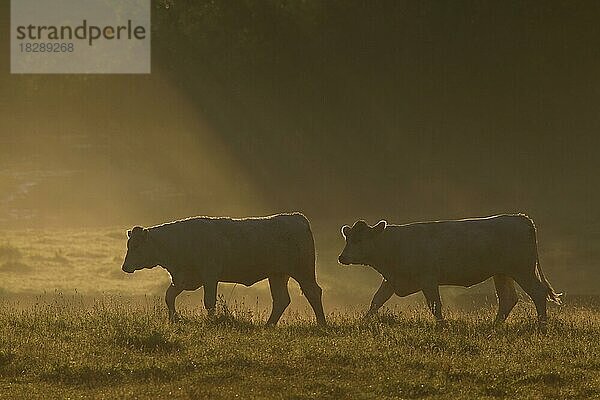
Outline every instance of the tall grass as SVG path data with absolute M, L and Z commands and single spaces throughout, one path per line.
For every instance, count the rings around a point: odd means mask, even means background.
M 401 311 L 388 309 L 372 320 L 363 320 L 360 313 L 346 309 L 330 315 L 328 327 L 315 327 L 309 314 L 286 314 L 279 327 L 265 328 L 266 315 L 242 304 L 219 302 L 219 310 L 214 318 L 208 318 L 196 308 L 182 307 L 182 322 L 169 324 L 161 299 L 148 299 L 140 304 L 121 297 L 104 297 L 89 301 L 78 296 L 56 296 L 51 299 L 41 298 L 25 308 L 6 301 L 0 309 L 0 383 L 4 389 L 0 396 L 10 398 L 122 397 L 181 398 L 405 398 L 594 398 L 600 396 L 600 310 L 581 306 L 553 308 L 548 335 L 537 332 L 531 308 L 519 305 L 505 326 L 492 326 L 493 308 L 485 308 L 472 312 L 450 311 L 448 328 L 438 329 L 423 307 Z

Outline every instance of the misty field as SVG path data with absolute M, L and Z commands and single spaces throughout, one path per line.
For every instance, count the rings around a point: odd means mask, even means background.
M 292 303 L 277 328 L 264 327 L 271 302 L 265 282 L 251 288 L 221 284 L 217 317 L 209 320 L 201 306 L 202 290 L 180 296 L 177 303 L 184 320 L 176 324 L 168 323 L 162 298 L 169 279 L 162 269 L 125 274 L 120 270 L 125 244 L 124 229 L 102 229 L 88 232 L 75 230 L 0 232 L 0 398 L 320 398 L 464 398 L 600 398 L 600 308 L 596 298 L 580 301 L 566 295 L 566 306 L 550 308 L 549 334 L 543 335 L 536 331 L 533 306 L 524 295 L 506 324 L 495 329 L 491 323 L 495 312 L 494 295 L 474 296 L 480 300 L 459 302 L 452 289 L 442 292 L 449 327 L 437 330 L 419 294 L 403 299 L 395 298 L 378 318 L 367 321 L 360 319 L 380 278 L 367 268 L 345 269 L 334 263 L 340 243 L 318 240 L 318 279 L 324 290 L 324 302 L 330 326 L 318 328 L 295 281 L 290 283 Z M 462 294 L 480 293 L 476 287 Z

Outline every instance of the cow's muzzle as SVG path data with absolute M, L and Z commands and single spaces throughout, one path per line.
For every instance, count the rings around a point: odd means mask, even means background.
M 350 263 L 344 255 L 340 255 L 338 258 L 338 262 L 343 265 L 349 265 Z
M 135 270 L 135 268 L 124 265 L 122 267 L 122 271 L 126 272 L 127 273 L 133 273 Z

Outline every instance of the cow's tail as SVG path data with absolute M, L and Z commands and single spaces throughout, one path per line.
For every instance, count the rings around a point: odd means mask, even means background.
M 551 301 L 557 304 L 562 304 L 561 297 L 563 293 L 557 293 L 553 288 L 548 280 L 544 274 L 540 263 L 537 242 L 536 228 L 532 220 L 530 220 L 533 226 L 533 231 L 535 247 L 536 263 L 536 274 L 539 278 L 541 282 L 544 286 L 546 291 L 546 297 L 548 301 Z
M 316 267 L 316 248 L 314 240 L 314 236 L 310 225 L 310 222 L 305 217 L 306 223 L 307 221 L 308 235 L 308 240 L 310 255 L 310 262 L 313 268 L 313 271 Z
M 308 258 L 307 263 L 311 268 L 313 275 L 315 274 L 316 256 L 316 251 L 313 233 L 312 231 L 310 222 L 307 217 L 300 213 L 295 213 L 292 215 L 299 217 L 303 224 L 305 229 L 304 234 L 305 242 L 308 248 Z
M 536 256 L 536 270 L 542 283 L 545 287 L 546 291 L 546 296 L 547 300 L 551 301 L 559 305 L 562 304 L 561 297 L 563 293 L 557 293 L 553 288 L 548 280 L 545 276 L 542 269 L 539 261 L 539 257 Z

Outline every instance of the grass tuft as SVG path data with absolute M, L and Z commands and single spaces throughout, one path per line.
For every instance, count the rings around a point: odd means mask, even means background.
M 182 346 L 178 339 L 171 334 L 155 328 L 146 329 L 143 327 L 129 327 L 128 329 L 118 328 L 114 334 L 113 339 L 116 344 L 136 350 L 147 352 L 171 352 L 180 350 Z

